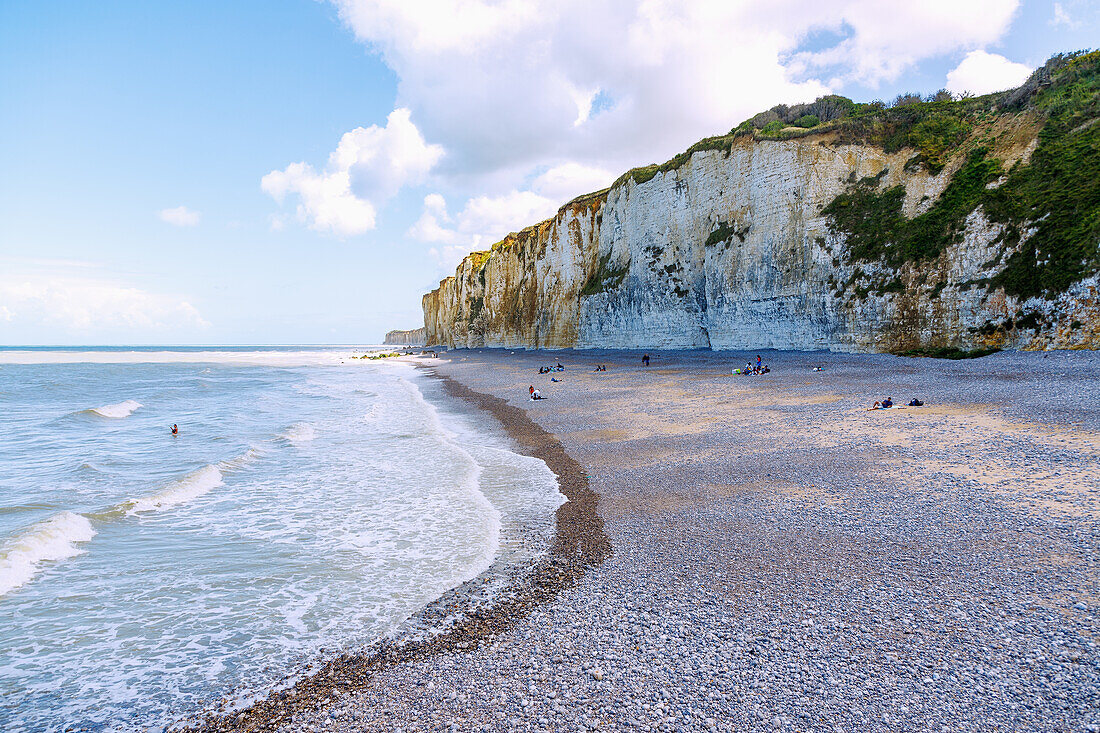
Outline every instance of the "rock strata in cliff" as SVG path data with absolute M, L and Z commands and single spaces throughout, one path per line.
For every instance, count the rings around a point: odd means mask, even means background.
M 830 96 L 810 105 L 775 108 L 740 125 L 725 136 L 704 140 L 667 163 L 629 171 L 609 189 L 570 201 L 551 219 L 508 236 L 488 251 L 473 253 L 423 301 L 427 342 L 457 347 L 596 348 L 784 348 L 853 351 L 899 351 L 935 347 L 1100 348 L 1100 102 L 1100 53 L 1055 57 L 1017 91 L 954 101 L 943 93 L 934 100 L 889 109 Z
M 384 340 L 384 345 L 407 345 L 412 346 L 425 345 L 426 341 L 426 335 L 424 326 L 416 329 L 406 330 L 392 330 L 386 333 Z

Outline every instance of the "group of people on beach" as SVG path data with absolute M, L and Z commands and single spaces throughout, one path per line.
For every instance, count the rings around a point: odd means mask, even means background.
M 539 368 L 539 374 L 544 374 L 552 372 L 560 372 L 565 370 L 564 366 L 560 362 L 555 366 L 544 366 Z
M 768 365 L 762 363 L 762 358 L 757 354 L 755 364 L 751 362 L 747 363 L 744 368 L 736 368 L 731 372 L 736 375 L 753 375 L 766 374 L 770 372 Z
M 606 372 L 607 370 L 606 365 L 597 365 L 595 369 L 594 368 L 594 372 Z
M 871 409 L 871 410 L 882 409 L 886 409 L 894 407 L 892 397 L 887 397 L 881 401 L 876 401 Z M 922 401 L 915 397 L 906 405 L 909 407 L 919 407 L 925 405 Z

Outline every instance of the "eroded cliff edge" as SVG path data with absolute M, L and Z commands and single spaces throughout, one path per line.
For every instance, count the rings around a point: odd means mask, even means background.
M 776 107 L 722 136 L 705 140 L 668 162 L 628 172 L 609 189 L 570 201 L 551 219 L 506 237 L 489 251 L 472 253 L 423 300 L 426 342 L 456 347 L 595 348 L 778 348 L 884 352 L 933 347 L 1100 348 L 1100 53 L 1056 56 L 1020 89 L 976 99 L 927 101 L 888 109 L 833 97 L 796 108 Z

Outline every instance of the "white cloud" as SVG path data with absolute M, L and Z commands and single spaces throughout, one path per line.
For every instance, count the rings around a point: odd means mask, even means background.
M 289 194 L 299 198 L 297 217 L 314 229 L 342 236 L 361 234 L 375 228 L 376 206 L 386 201 L 405 185 L 419 182 L 444 154 L 441 146 L 428 144 L 412 121 L 409 109 L 395 109 L 388 118 L 386 127 L 357 128 L 343 135 L 335 151 L 331 153 L 325 171 L 317 172 L 306 162 L 293 163 L 281 171 L 273 171 L 262 178 L 262 189 L 281 204 Z
M 385 126 L 347 132 L 322 172 L 300 162 L 266 175 L 262 188 L 278 200 L 297 195 L 297 217 L 315 229 L 346 236 L 373 229 L 378 208 L 401 187 L 426 181 L 463 207 L 451 214 L 441 194 L 427 196 L 421 217 L 408 230 L 409 237 L 442 246 L 440 258 L 455 249 L 484 247 L 510 232 L 549 216 L 568 198 L 604 187 L 631 166 L 665 160 L 702 137 L 725 132 L 744 119 L 777 103 L 808 101 L 845 83 L 874 85 L 893 80 L 924 59 L 986 47 L 1006 34 L 1021 0 L 905 0 L 777 0 L 771 3 L 746 3 L 727 0 L 469 0 L 331 0 L 345 24 L 393 70 L 398 80 L 398 105 Z
M 421 241 L 449 244 L 453 244 L 462 240 L 461 236 L 456 230 L 445 227 L 453 220 L 448 216 L 445 198 L 436 192 L 425 197 L 424 202 L 424 209 L 420 219 L 407 231 L 408 235 Z
M 1002 56 L 981 50 L 977 50 L 969 53 L 958 66 L 947 74 L 946 88 L 955 93 L 968 92 L 979 95 L 1014 88 L 1024 82 L 1032 71 L 1028 66 L 1013 62 Z
M 1073 19 L 1060 2 L 1053 3 L 1053 15 L 1048 24 L 1053 27 L 1064 26 L 1071 29 L 1076 29 L 1080 27 L 1080 22 Z
M 184 298 L 152 292 L 107 276 L 101 276 L 59 261 L 51 267 L 47 262 L 28 267 L 6 265 L 4 274 L 0 276 L 0 319 L 25 333 L 41 328 L 78 336 L 86 333 L 91 339 L 106 332 L 145 335 L 177 328 L 204 329 L 210 325 L 193 305 Z
M 597 4 L 579 0 L 423 0 L 333 0 L 346 24 L 390 66 L 399 78 L 399 102 L 411 109 L 427 137 L 448 149 L 448 160 L 440 171 L 451 184 L 498 194 L 518 186 L 535 169 L 577 160 L 618 173 L 633 165 L 666 159 L 701 137 L 724 132 L 747 117 L 777 103 L 811 100 L 838 83 L 854 80 L 870 84 L 891 80 L 924 58 L 986 46 L 1005 34 L 1020 0 L 926 0 L 920 3 L 877 0 L 781 0 L 771 3 L 741 3 L 728 0 L 606 0 Z M 824 50 L 798 51 L 809 34 L 827 29 L 839 33 L 843 39 Z M 593 109 L 597 95 L 615 102 L 609 108 Z
M 606 169 L 586 166 L 572 161 L 554 167 L 539 175 L 533 182 L 531 187 L 533 191 L 542 196 L 564 203 L 580 195 L 597 191 L 607 187 L 614 181 L 618 174 Z
M 192 227 L 197 225 L 201 221 L 201 216 L 200 212 L 194 211 L 182 205 L 174 208 L 167 208 L 160 211 L 158 215 L 161 220 L 172 225 L 182 227 Z
M 464 245 L 450 245 L 437 248 L 433 247 L 429 249 L 429 254 L 435 261 L 441 274 L 446 275 L 452 274 L 464 257 L 472 251 L 471 247 Z
M 480 196 L 472 198 L 467 202 L 462 212 L 456 217 L 459 231 L 470 237 L 474 248 L 484 248 L 502 239 L 505 235 L 541 221 L 553 215 L 561 204 L 557 200 L 544 197 L 530 191 L 514 191 L 500 196 Z
M 840 43 L 822 50 L 795 54 L 791 61 L 791 68 L 803 74 L 828 73 L 834 84 L 854 81 L 875 86 L 885 81 L 892 81 L 924 59 L 956 51 L 983 47 L 998 40 L 1007 32 L 1020 4 L 1019 0 L 923 0 L 919 2 L 886 2 L 882 0 L 850 0 L 834 3 L 817 3 L 804 0 L 795 0 L 787 4 L 798 12 L 811 30 L 830 30 L 846 36 Z
M 430 250 L 438 261 L 449 261 L 456 251 L 461 250 L 463 255 L 475 250 L 484 249 L 501 240 L 506 235 L 548 218 L 556 212 L 560 204 L 556 199 L 548 198 L 530 191 L 513 191 L 499 196 L 479 196 L 469 199 L 462 211 L 453 217 L 448 215 L 444 198 L 437 193 L 425 197 L 423 216 L 408 230 L 408 235 L 422 241 L 451 245 L 441 250 Z M 447 255 L 441 258 L 441 252 Z

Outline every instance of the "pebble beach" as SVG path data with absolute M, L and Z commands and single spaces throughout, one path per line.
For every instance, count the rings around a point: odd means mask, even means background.
M 198 726 L 206 730 L 379 731 L 1100 731 L 1100 653 L 1097 636 L 1100 490 L 1100 358 L 1094 352 L 1008 353 L 961 361 L 797 352 L 760 352 L 771 373 L 752 376 L 731 375 L 756 353 L 656 352 L 645 368 L 639 352 L 536 352 L 484 350 L 408 358 L 447 382 L 450 392 L 495 416 L 524 452 L 546 459 L 571 501 L 559 510 L 556 546 L 505 601 L 425 643 L 392 645 L 327 665 L 317 676 L 246 711 L 212 717 Z M 888 395 L 900 406 L 916 396 L 925 406 L 868 411 Z M 538 375 L 539 366 L 561 362 L 566 371 Z M 529 385 L 548 399 L 528 400 Z

